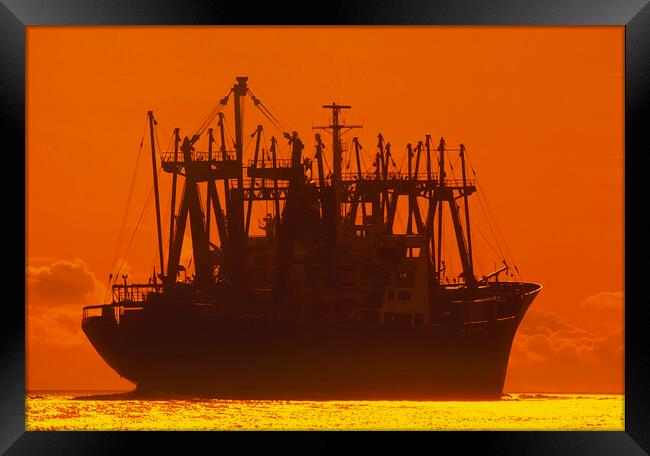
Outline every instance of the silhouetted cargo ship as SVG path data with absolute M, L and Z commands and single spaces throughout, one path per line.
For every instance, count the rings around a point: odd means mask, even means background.
M 171 210 L 166 269 L 164 263 L 153 112 L 149 112 L 160 268 L 146 284 L 117 283 L 117 274 L 112 285 L 113 300 L 110 304 L 85 307 L 81 326 L 95 349 L 114 370 L 142 390 L 241 399 L 388 399 L 500 399 L 513 338 L 518 325 L 542 286 L 527 282 L 499 281 L 499 274 L 510 272 L 508 265 L 479 278 L 474 273 L 468 197 L 476 192 L 475 181 L 467 178 L 464 146 L 448 149 L 442 137 L 436 146 L 428 135 L 414 147 L 407 144 L 407 171 L 396 171 L 389 144 L 378 134 L 378 146 L 370 172 L 362 170 L 360 141 L 355 137 L 350 151 L 341 136 L 361 125 L 346 125 L 341 112 L 351 107 L 334 103 L 322 107 L 331 111 L 329 125 L 313 128 L 331 133 L 331 171 L 326 174 L 325 144 L 316 133 L 313 160 L 303 157 L 303 144 L 297 133 L 283 133 L 290 147 L 290 159 L 278 158 L 278 141 L 271 136 L 269 149 L 260 146 L 264 126 L 259 125 L 250 137 L 255 146 L 252 160 L 244 163 L 243 102 L 248 96 L 273 126 L 283 131 L 278 120 L 248 88 L 247 78 L 241 76 L 193 137 L 181 137 L 177 128 L 173 134 L 174 151 L 160 155 L 162 169 L 172 176 Z M 443 209 L 453 224 L 451 232 L 463 272 L 450 280 L 443 257 Z M 195 273 L 188 279 L 180 258 L 188 219 Z M 260 222 L 261 236 L 249 234 L 255 201 L 273 208 Z M 222 110 L 233 97 L 235 138 L 226 141 L 228 130 Z M 449 156 L 460 159 L 462 178 L 450 179 L 445 173 Z M 394 220 L 399 212 L 408 217 L 404 232 L 398 235 Z M 213 149 L 216 142 L 210 123 L 217 118 L 221 146 Z M 193 145 L 207 133 L 207 151 L 196 151 Z M 180 175 L 184 186 L 177 206 L 176 202 Z M 342 171 L 345 155 L 351 172 Z

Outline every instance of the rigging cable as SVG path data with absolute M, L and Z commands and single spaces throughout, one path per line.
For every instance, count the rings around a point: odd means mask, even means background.
M 504 245 L 504 248 L 508 257 L 507 259 L 512 261 L 512 264 L 519 276 L 519 272 L 515 262 L 512 254 L 508 246 L 505 238 L 499 226 L 495 216 L 492 211 L 488 201 L 485 193 L 472 166 L 472 171 L 476 177 L 476 181 L 479 186 L 481 190 L 482 196 L 485 201 L 488 210 L 494 221 L 495 226 L 498 233 L 499 234 Z M 471 161 L 470 164 L 471 167 Z
M 282 133 L 286 132 L 286 129 L 285 129 L 270 116 L 269 115 L 270 113 L 267 114 L 267 111 L 261 108 L 261 101 L 260 103 L 255 105 L 260 111 L 271 123 L 278 131 Z
M 165 209 L 163 213 L 163 218 L 161 221 L 161 226 L 165 227 L 166 225 L 168 228 L 170 221 L 170 215 L 171 199 L 172 193 L 170 188 L 169 195 Z M 166 232 L 169 230 L 163 230 L 165 238 L 163 241 L 163 246 L 169 245 L 169 233 Z M 153 249 L 154 247 L 154 252 L 152 257 L 153 259 L 153 265 L 156 261 L 156 257 L 158 254 L 157 247 L 154 243 Z
M 113 285 L 114 285 L 122 269 L 127 257 L 132 243 L 136 235 L 139 231 L 139 228 L 141 224 L 142 219 L 149 204 L 149 202 L 153 193 L 153 184 L 152 186 L 142 211 L 140 215 L 135 229 L 131 237 L 127 246 L 125 254 L 122 259 L 122 261 L 113 278 Z
M 492 229 L 489 217 L 492 217 L 495 227 L 504 245 L 507 256 L 501 252 L 503 258 L 506 259 L 511 260 L 513 266 L 518 276 L 521 278 L 521 275 L 516 264 L 501 230 L 500 229 L 498 223 L 494 214 L 493 214 L 483 188 L 479 181 L 478 177 L 474 168 L 466 152 L 466 156 L 480 192 L 478 192 L 480 202 L 483 209 L 486 213 L 488 224 L 500 251 L 501 251 L 499 240 L 499 238 Z M 487 207 L 487 211 L 483 206 L 483 200 L 485 200 L 485 204 Z
M 144 143 L 144 137 L 146 132 L 148 121 L 148 117 L 145 116 L 144 126 L 138 151 L 136 161 L 136 163 L 132 178 L 125 208 L 121 222 L 117 241 L 111 261 L 110 266 L 112 268 L 114 267 L 119 249 L 122 242 L 126 223 L 126 219 L 130 210 L 135 183 L 136 181 L 137 173 Z M 108 290 L 110 289 L 110 277 L 104 299 L 105 302 L 108 294 Z
M 162 165 L 163 157 L 163 152 L 161 147 L 160 144 L 157 132 L 157 130 L 154 125 L 154 133 L 157 149 L 158 147 L 158 152 L 159 158 Z M 160 169 L 158 168 L 160 167 L 156 166 L 157 169 Z
M 271 116 L 286 130 L 288 131 L 289 129 L 286 123 L 283 122 L 272 114 L 271 110 L 265 106 L 264 105 L 264 109 L 266 109 Z M 274 109 L 270 104 L 269 102 L 268 104 L 271 109 Z
M 487 238 L 483 233 L 478 227 L 479 226 L 475 223 L 471 222 L 470 224 L 481 236 L 485 241 L 496 256 L 499 256 L 500 254 L 492 245 Z M 502 253 L 500 257 L 503 257 Z
M 139 222 L 137 226 L 136 225 L 136 230 L 132 239 L 137 245 L 137 240 L 140 233 L 143 225 Z M 143 213 L 148 208 L 149 200 L 151 196 L 151 189 L 150 193 L 145 204 L 145 208 L 143 209 Z M 157 177 L 160 181 L 160 176 L 162 171 L 162 167 L 157 167 Z M 157 249 L 154 242 L 155 253 L 153 254 L 154 259 L 153 263 L 156 263 L 155 259 L 158 255 Z M 168 205 L 165 210 L 165 214 L 169 211 L 169 207 L 171 202 L 171 193 L 168 201 Z M 129 248 L 128 246 L 124 258 L 125 260 L 128 259 L 128 255 L 130 254 Z M 161 219 L 161 226 L 165 225 Z M 164 260 L 164 253 L 163 255 L 163 262 Z M 163 271 L 158 272 L 162 273 Z M 153 190 L 153 183 L 152 188 Z
M 229 139 L 232 144 L 234 149 L 236 150 L 236 143 L 233 136 L 230 131 L 228 125 L 225 115 L 223 118 L 223 122 L 227 139 Z M 227 144 L 226 147 L 227 149 Z
M 499 256 L 503 259 L 507 258 L 502 249 L 498 238 L 496 235 L 491 222 L 488 211 L 485 206 L 482 199 L 481 194 L 477 192 L 478 199 L 481 209 L 486 217 L 486 220 L 488 224 L 488 227 L 491 233 L 496 245 L 499 252 Z
M 173 134 L 172 129 L 170 129 L 164 124 L 157 119 L 153 119 L 156 121 L 154 125 L 157 127 L 161 127 L 163 129 L 163 133 L 164 133 L 170 137 L 173 138 Z
M 287 125 L 282 122 L 275 116 L 271 112 L 261 101 L 261 100 L 254 95 L 250 89 L 248 89 L 248 93 L 250 96 L 254 104 L 262 113 L 273 125 L 278 130 L 283 133 L 288 131 Z
M 153 184 L 146 201 L 145 205 L 141 213 L 137 223 L 136 227 L 132 236 L 127 245 L 126 250 L 122 258 L 122 261 L 113 278 L 113 286 L 117 280 L 125 262 L 130 252 L 131 245 L 136 236 L 139 232 L 141 227 L 141 222 L 152 195 L 153 189 Z M 157 131 L 154 127 L 154 134 L 155 140 L 158 146 L 160 150 L 159 140 L 158 139 Z M 104 298 L 105 301 L 111 286 L 109 281 L 109 287 L 106 291 Z M 157 171 L 156 172 L 158 178 L 161 172 L 161 167 L 157 167 Z M 143 146 L 144 134 L 146 131 L 146 126 L 143 134 L 143 138 L 141 142 L 141 151 Z M 136 174 L 134 173 L 134 179 Z M 131 193 L 133 189 L 132 187 Z
M 193 135 L 202 135 L 205 130 L 216 117 L 225 107 L 228 101 L 233 89 L 231 87 L 226 93 L 226 95 L 219 101 L 217 105 L 208 115 L 205 119 L 194 132 Z

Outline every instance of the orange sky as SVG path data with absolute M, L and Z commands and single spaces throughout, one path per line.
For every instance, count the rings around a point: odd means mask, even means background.
M 147 110 L 153 110 L 159 122 L 158 135 L 164 149 L 175 126 L 190 135 L 240 75 L 249 76 L 249 87 L 285 125 L 301 134 L 307 156 L 313 155 L 313 126 L 329 119 L 320 106 L 331 101 L 353 105 L 347 121 L 365 125 L 358 133 L 369 164 L 374 156 L 378 131 L 392 144 L 398 166 L 408 142 L 444 136 L 449 148 L 463 142 L 523 279 L 545 286 L 521 326 L 514 343 L 505 391 L 623 391 L 623 271 L 624 27 L 41 27 L 27 27 L 27 388 L 122 388 L 131 386 L 105 365 L 86 340 L 80 328 L 81 306 L 102 302 L 107 276 L 122 258 L 151 186 L 150 150 L 145 136 L 130 213 L 117 255 L 118 235 L 138 154 Z M 150 203 L 127 264 L 130 279 L 146 281 L 156 260 L 154 212 Z M 482 273 L 490 272 L 498 259 L 474 232 Z M 248 103 L 245 137 L 264 119 Z M 161 176 L 161 210 L 168 214 L 168 174 Z M 477 199 L 469 203 L 479 229 L 489 235 L 489 227 L 479 225 L 481 214 Z M 266 125 L 267 138 L 279 132 Z

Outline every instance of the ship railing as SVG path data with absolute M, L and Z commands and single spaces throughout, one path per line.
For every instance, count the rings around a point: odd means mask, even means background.
M 114 319 L 117 324 L 119 324 L 122 315 L 127 311 L 142 310 L 144 307 L 139 303 L 125 301 L 121 301 L 123 302 L 108 304 L 87 306 L 82 309 L 82 318 L 83 320 L 94 317 L 101 317 L 103 318 L 108 317 Z
M 461 179 L 444 179 L 444 184 L 446 187 L 461 188 L 464 186 L 463 180 Z M 475 187 L 475 180 L 473 179 L 466 179 L 465 184 L 468 187 Z
M 223 152 L 220 150 L 214 150 L 211 154 L 207 151 L 192 151 L 190 154 L 191 161 L 232 161 L 236 160 L 236 151 L 226 151 L 226 160 L 224 160 Z M 182 163 L 185 161 L 184 154 L 180 150 L 177 154 L 174 152 L 166 152 L 160 155 L 162 162 L 178 163 Z
M 163 284 L 115 284 L 112 288 L 112 292 L 113 302 L 124 302 L 128 301 L 133 302 L 142 302 L 146 301 L 148 295 L 152 293 L 161 293 L 163 288 Z
M 101 316 L 102 316 L 105 311 L 104 309 L 107 307 L 107 305 L 94 305 L 92 306 L 87 306 L 83 308 L 82 313 L 82 318 L 85 319 L 90 317 Z M 109 305 L 108 305 L 109 308 L 111 306 Z
M 385 179 L 383 173 L 377 176 L 376 172 L 363 172 L 361 175 L 361 180 L 368 181 L 373 181 L 378 180 L 382 181 L 389 180 L 395 180 L 406 181 L 410 180 L 419 181 L 438 181 L 438 175 L 432 172 L 429 179 L 429 173 L 413 173 L 409 176 L 407 172 L 388 172 Z M 342 180 L 349 181 L 359 180 L 359 173 L 355 172 L 347 172 L 342 174 Z
M 256 164 L 253 160 L 248 160 L 248 167 L 253 168 L 271 169 L 276 168 L 292 168 L 292 159 L 276 159 L 274 167 L 273 165 L 273 161 L 268 159 L 263 162 L 259 159 Z
M 268 182 L 274 180 L 267 178 L 243 178 L 242 180 L 243 188 L 247 190 L 252 189 L 256 189 L 265 188 L 269 190 L 274 188 L 274 184 Z M 283 190 L 289 187 L 287 183 L 281 183 L 278 185 L 278 189 Z M 236 181 L 231 183 L 230 188 L 238 188 L 238 184 Z

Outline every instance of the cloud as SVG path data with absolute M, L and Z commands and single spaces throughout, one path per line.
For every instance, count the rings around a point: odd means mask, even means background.
M 62 308 L 54 308 L 39 312 L 29 312 L 27 323 L 27 337 L 29 346 L 34 347 L 59 347 L 66 348 L 79 347 L 86 343 L 80 326 L 81 316 L 81 308 L 74 309 Z
M 26 272 L 27 298 L 26 345 L 26 377 L 28 388 L 130 388 L 130 384 L 118 376 L 97 354 L 81 330 L 82 306 L 101 303 L 106 289 L 82 260 L 76 259 L 72 261 L 43 258 L 28 258 Z
M 46 264 L 38 265 L 28 264 L 26 268 L 27 302 L 27 339 L 31 349 L 38 347 L 74 347 L 85 343 L 85 338 L 80 327 L 82 306 L 102 303 L 106 287 L 99 282 L 83 261 L 77 258 L 72 261 L 62 260 L 53 260 Z
M 508 378 L 508 387 L 513 391 L 539 391 L 622 392 L 624 375 L 624 337 L 621 325 L 605 334 L 597 334 L 576 325 L 555 313 L 532 309 L 527 314 L 517 332 L 510 356 Z M 601 299 L 585 299 L 585 305 L 601 305 L 615 308 L 622 301 L 613 293 L 600 293 Z
M 27 297 L 29 306 L 46 306 L 50 307 L 73 306 L 77 307 L 90 304 L 99 303 L 103 297 L 105 288 L 87 268 L 86 264 L 78 258 L 72 261 L 58 260 L 53 262 L 48 265 L 38 266 L 27 264 L 26 271 Z
M 599 335 L 605 335 L 615 330 L 623 328 L 624 324 L 624 296 L 622 292 L 616 292 L 604 291 L 588 297 L 578 304 L 577 308 L 581 315 L 580 326 Z
M 28 257 L 26 262 L 30 265 L 34 266 L 48 264 L 49 264 L 54 262 L 58 260 L 56 258 L 48 257 Z
M 587 298 L 578 305 L 581 307 L 587 309 L 608 309 L 621 310 L 623 307 L 623 292 L 601 292 Z
M 531 310 L 525 317 L 517 333 L 517 345 L 513 346 L 512 361 L 523 364 L 528 364 L 543 361 L 549 362 L 569 358 L 582 363 L 589 362 L 602 364 L 607 356 L 616 353 L 616 346 L 622 350 L 623 344 L 623 330 L 614 331 L 604 336 L 598 336 L 590 332 L 574 326 L 556 314 L 539 310 Z

